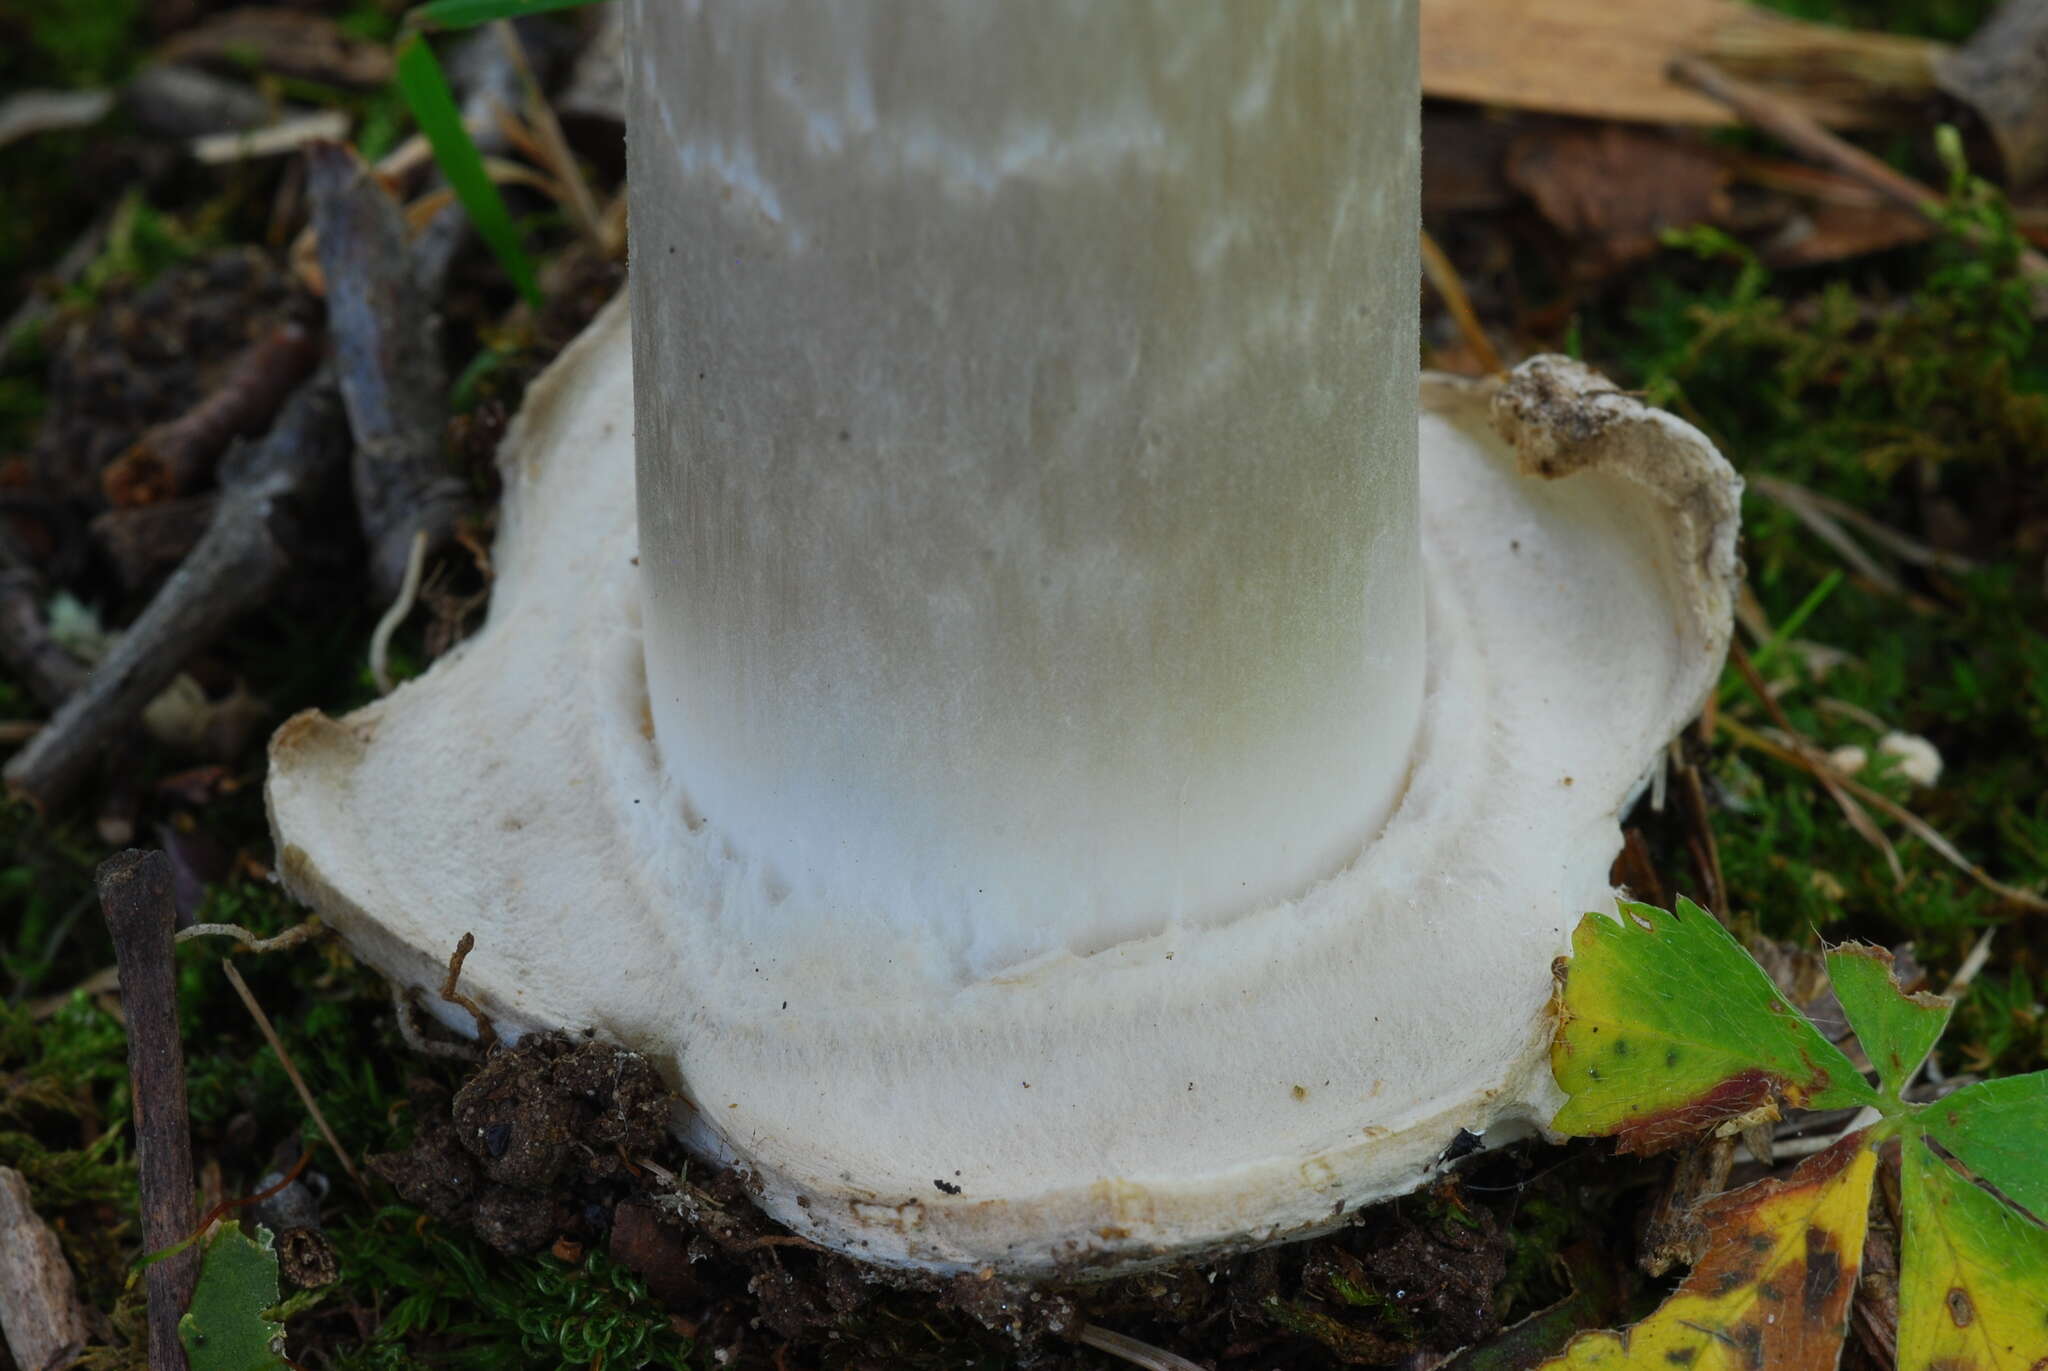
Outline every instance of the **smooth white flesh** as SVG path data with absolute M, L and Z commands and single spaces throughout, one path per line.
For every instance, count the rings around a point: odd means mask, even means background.
M 505 487 L 491 619 L 479 636 L 392 696 L 341 720 L 302 714 L 276 735 L 267 790 L 285 883 L 401 985 L 435 987 L 462 932 L 478 935 L 463 984 L 506 1027 L 587 1027 L 656 1057 L 692 1104 L 679 1126 L 700 1146 L 751 1171 L 767 1209 L 802 1234 L 877 1261 L 944 1270 L 1071 1273 L 1255 1243 L 1334 1224 L 1359 1203 L 1416 1186 L 1461 1127 L 1496 1138 L 1547 1120 L 1550 963 L 1581 911 L 1608 907 L 1619 814 L 1717 676 L 1731 616 L 1739 480 L 1699 434 L 1564 362 L 1531 362 L 1505 387 L 1425 380 L 1421 426 L 1422 540 L 1430 625 L 1425 706 L 1411 781 L 1381 836 L 1351 867 L 1303 894 L 1200 929 L 1172 929 L 1004 975 L 970 976 L 888 918 L 789 896 L 773 929 L 727 914 L 749 871 L 709 829 L 680 834 L 658 805 L 667 787 L 643 672 L 634 550 L 632 380 L 625 310 L 614 307 L 534 387 L 501 456 Z
M 1384 823 L 1407 780 L 1421 711 L 1425 655 L 1416 472 L 1417 37 L 1415 0 L 1301 4 L 842 0 L 638 1 L 630 12 L 634 328 L 641 562 L 652 712 L 671 783 L 658 808 L 676 827 L 700 821 L 750 872 L 725 888 L 721 918 L 764 938 L 790 925 L 789 901 L 902 933 L 966 983 L 1041 958 L 1214 923 L 1296 896 L 1350 864 Z

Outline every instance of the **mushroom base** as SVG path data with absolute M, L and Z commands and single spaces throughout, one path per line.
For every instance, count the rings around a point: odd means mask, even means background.
M 463 985 L 502 1028 L 587 1028 L 655 1058 L 689 1102 L 676 1126 L 702 1150 L 752 1173 L 765 1208 L 799 1234 L 885 1265 L 1068 1277 L 1308 1235 L 1367 1202 L 1418 1186 L 1461 1128 L 1497 1141 L 1541 1128 L 1558 1102 L 1546 1068 L 1552 964 L 1580 912 L 1609 908 L 1620 815 L 1715 681 L 1730 632 L 1740 480 L 1700 434 L 1563 359 L 1535 359 L 1501 382 L 1422 381 L 1422 537 L 1428 596 L 1428 696 L 1407 790 L 1382 832 L 1345 871 L 1292 899 L 1223 921 L 974 974 L 882 923 L 774 891 L 710 826 L 689 827 L 655 746 L 639 649 L 629 328 L 617 303 L 536 383 L 500 457 L 505 486 L 491 619 L 475 638 L 386 699 L 339 720 L 306 712 L 275 735 L 267 793 L 284 882 L 399 984 L 435 987 L 462 932 L 477 934 Z

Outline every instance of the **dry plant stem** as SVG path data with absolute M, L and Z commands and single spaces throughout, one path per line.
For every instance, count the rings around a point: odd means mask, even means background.
M 1962 555 L 1941 550 L 1909 537 L 1848 503 L 1773 476 L 1758 475 L 1748 479 L 1750 488 L 1794 509 L 1806 508 L 1854 526 L 1887 551 L 1910 564 L 1961 573 L 1978 570 L 1980 563 Z
M 1896 883 L 1903 884 L 1905 877 L 1903 867 L 1891 842 L 1875 824 L 1849 789 L 1845 778 L 1824 761 L 1809 770 L 1836 803 L 1853 829 L 1883 854 Z M 1729 655 L 1748 686 L 1777 726 L 1793 739 L 1800 737 L 1738 639 L 1731 639 Z M 1800 751 L 1807 751 L 1809 745 L 1802 744 Z
M 0 1166 L 0 1331 L 15 1365 L 26 1371 L 51 1371 L 71 1364 L 91 1337 L 91 1329 L 77 1293 L 75 1280 L 54 1232 L 33 1209 L 26 1179 L 17 1171 Z
M 333 1131 L 289 1052 L 278 1036 L 271 1022 L 231 960 L 223 959 L 221 964 L 224 974 L 244 1004 L 279 1061 L 319 1131 L 358 1188 L 367 1191 L 367 1184 L 356 1168 L 350 1155 Z
M 1203 1371 L 1199 1365 L 1178 1355 L 1128 1336 L 1089 1323 L 1077 1335 L 1078 1341 L 1150 1371 Z
M 1825 786 L 1838 786 L 1846 793 L 1900 822 L 1940 856 L 1989 891 L 2027 914 L 2048 914 L 2048 900 L 2037 894 L 2002 882 L 1970 860 L 1941 833 L 1904 806 L 1836 771 L 1825 758 L 1804 747 L 1783 745 L 1725 716 L 1720 725 L 1737 743 L 1812 774 Z
M 1836 136 L 1791 103 L 1727 76 L 1702 59 L 1681 56 L 1670 64 L 1671 77 L 1728 106 L 1748 124 L 1781 140 L 1799 153 L 1834 168 L 1872 188 L 1886 198 L 1936 221 L 1947 202 L 1930 188 L 1898 172 L 1878 158 Z M 2028 247 L 2019 254 L 2022 272 L 2035 282 L 2034 317 L 2048 317 L 2048 257 Z
M 1505 364 L 1490 340 L 1472 305 L 1456 266 L 1426 230 L 1420 234 L 1421 260 L 1425 277 L 1438 294 L 1452 318 L 1465 345 L 1486 374 L 1497 374 L 1505 370 Z
M 1712 827 L 1711 815 L 1698 767 L 1689 764 L 1674 766 L 1681 812 L 1690 829 L 1687 838 L 1688 850 L 1703 888 L 1702 907 L 1726 914 L 1726 889 L 1717 842 Z
M 309 183 L 338 377 L 355 443 L 352 482 L 378 596 L 388 602 L 398 594 L 415 534 L 426 533 L 431 551 L 448 542 L 467 506 L 466 490 L 448 467 L 442 447 L 447 387 L 432 304 L 414 274 L 401 207 L 353 151 L 339 144 L 316 144 L 309 152 Z
M 198 404 L 178 418 L 152 428 L 105 469 L 101 480 L 109 502 L 117 507 L 150 504 L 194 491 L 208 482 L 217 459 L 232 439 L 262 432 L 289 394 L 317 366 L 322 345 L 318 334 L 297 323 L 285 323 L 244 349 L 222 382 Z
M 242 614 L 262 602 L 290 568 L 292 552 L 304 538 L 299 508 L 339 470 L 347 451 L 339 398 L 325 370 L 297 390 L 269 435 L 235 462 L 207 534 L 102 662 L 50 720 L 49 726 L 9 762 L 3 773 L 10 792 L 45 807 L 59 801 L 85 777 L 109 741 L 130 724 L 194 654 L 205 649 Z
M 240 945 L 237 949 L 259 954 L 288 950 L 324 931 L 325 925 L 315 916 L 273 937 L 260 937 L 241 925 L 232 923 L 196 924 L 179 931 L 175 940 L 181 943 L 204 937 L 235 937 Z
M 458 985 L 463 965 L 475 945 L 475 935 L 466 931 L 461 937 L 449 962 L 446 975 L 438 993 L 441 999 L 463 1009 L 470 1014 L 476 1023 L 479 1052 L 487 1053 L 497 1043 L 497 1034 L 493 1020 L 474 1000 L 458 991 Z
M 143 1247 L 151 1253 L 171 1248 L 190 1237 L 194 1214 L 194 1189 L 183 1059 L 179 1035 L 173 950 L 176 915 L 170 861 L 163 852 L 130 850 L 107 860 L 98 869 L 98 891 L 120 970 L 122 1007 L 125 1011 L 140 1179 Z M 177 1332 L 178 1321 L 189 1302 L 201 1257 L 197 1248 L 189 1247 L 153 1262 L 146 1270 L 151 1371 L 185 1371 L 186 1360 Z
M 490 26 L 523 88 L 529 123 L 541 153 L 541 161 L 564 188 L 566 203 L 581 230 L 594 246 L 602 247 L 599 208 L 567 142 L 554 111 L 532 69 L 515 25 L 503 19 Z

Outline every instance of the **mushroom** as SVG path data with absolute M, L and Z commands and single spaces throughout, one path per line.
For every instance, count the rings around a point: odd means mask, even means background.
M 655 1057 L 683 1091 L 687 1140 L 751 1173 L 765 1209 L 803 1235 L 883 1264 L 1030 1275 L 1102 1270 L 1307 1234 L 1426 1179 L 1461 1130 L 1496 1143 L 1547 1120 L 1550 968 L 1579 912 L 1611 907 L 1618 820 L 1715 679 L 1730 630 L 1739 480 L 1699 432 L 1557 357 L 1481 383 L 1416 375 L 1418 65 L 1416 0 L 1284 6 L 769 0 L 705 5 L 635 0 L 629 30 L 634 258 L 629 292 L 536 382 L 501 454 L 505 491 L 489 624 L 420 679 L 342 720 L 303 713 L 275 735 L 268 792 L 284 882 L 399 983 L 431 987 L 460 932 L 477 932 L 464 985 L 502 1027 L 586 1027 Z

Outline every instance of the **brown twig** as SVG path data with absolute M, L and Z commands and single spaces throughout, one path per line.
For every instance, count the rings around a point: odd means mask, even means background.
M 254 447 L 238 451 L 224 475 L 224 492 L 205 537 L 82 686 L 63 703 L 44 730 L 6 765 L 4 775 L 9 791 L 45 808 L 62 798 L 84 777 L 101 751 L 177 675 L 191 656 L 211 644 L 243 613 L 264 601 L 291 566 L 292 553 L 303 541 L 302 510 L 340 470 L 348 447 L 337 391 L 324 369 L 295 393 L 269 434 Z
M 516 26 L 508 20 L 499 20 L 491 27 L 523 85 L 530 126 L 541 155 L 537 159 L 563 187 L 567 204 L 580 229 L 593 244 L 602 247 L 599 208 L 538 79 L 531 66 Z
M 466 489 L 447 464 L 443 448 L 447 389 L 434 311 L 412 272 L 402 209 L 353 151 L 339 144 L 319 144 L 309 151 L 309 183 L 338 376 L 356 446 L 351 469 L 357 508 L 369 549 L 373 584 L 386 603 L 399 591 L 415 535 L 425 531 L 431 553 L 449 542 L 468 505 Z
M 130 850 L 104 861 L 96 873 L 102 909 L 115 948 L 127 1034 L 145 1250 L 161 1252 L 183 1243 L 190 1235 L 194 1214 L 194 1189 L 184 1069 L 179 1031 L 173 942 L 176 917 L 170 860 L 163 852 Z M 196 1280 L 201 1252 L 190 1246 L 155 1260 L 146 1271 L 150 1371 L 185 1371 L 186 1361 L 177 1328 Z
M 132 593 L 146 591 L 177 568 L 204 536 L 218 504 L 217 496 L 209 493 L 127 508 L 107 509 L 94 516 L 87 528 L 111 564 L 124 589 Z
M 2048 898 L 1998 880 L 1974 862 L 1970 861 L 1949 839 L 1916 814 L 1886 796 L 1838 772 L 1826 758 L 1801 747 L 1783 745 L 1724 716 L 1720 726 L 1740 744 L 1811 773 L 1826 784 L 1831 783 L 1902 824 L 1941 857 L 1990 892 L 2029 914 L 2048 914 Z
M 262 432 L 290 393 L 317 366 L 322 346 L 318 335 L 300 324 L 288 321 L 248 346 L 234 362 L 224 379 L 199 403 L 174 420 L 153 427 L 102 471 L 102 488 L 110 504 L 117 507 L 147 505 L 190 493 L 207 484 L 219 456 L 232 439 Z
M 1880 159 L 1837 136 L 1791 102 L 1730 77 L 1706 61 L 1693 57 L 1679 57 L 1670 64 L 1670 76 L 1723 104 L 1750 125 L 1777 138 L 1798 153 L 1843 173 L 1890 200 L 1937 223 L 1948 202 L 1934 190 L 1892 168 Z M 2030 247 L 2021 249 L 2019 261 L 2023 274 L 2035 281 L 2035 316 L 2048 316 L 2048 258 Z
M 459 992 L 457 988 L 461 972 L 467 957 L 476 945 L 473 932 L 465 932 L 461 937 L 451 958 L 439 994 L 440 998 L 467 1011 L 475 1021 L 479 1048 L 487 1052 L 497 1041 L 497 1034 L 493 1020 L 473 999 Z
M 1421 258 L 1424 274 L 1448 310 L 1466 346 L 1486 375 L 1499 374 L 1505 370 L 1505 364 L 1491 342 L 1472 305 L 1456 267 L 1426 229 L 1420 234 Z
M 346 1171 L 359 1188 L 367 1191 L 368 1187 L 349 1154 L 333 1131 L 289 1052 L 277 1034 L 273 1025 L 231 960 L 223 959 L 221 965 L 224 974 L 248 1010 L 271 1049 L 278 1059 L 316 1126 Z
M 51 637 L 41 609 L 43 579 L 6 531 L 0 528 L 0 662 L 46 706 L 55 709 L 84 682 L 89 669 Z

